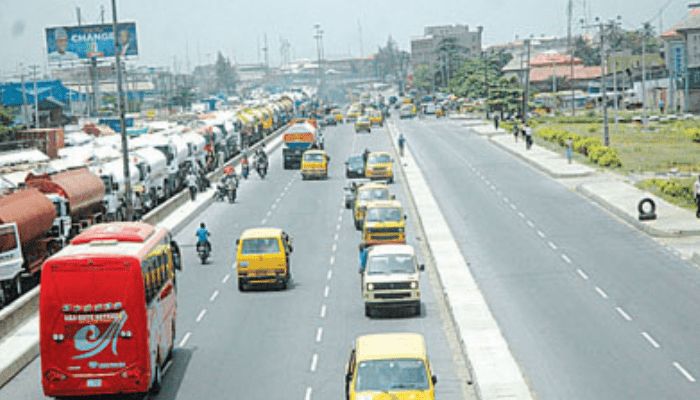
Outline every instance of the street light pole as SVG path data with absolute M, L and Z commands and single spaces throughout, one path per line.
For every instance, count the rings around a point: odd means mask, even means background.
M 530 66 L 531 52 L 531 39 L 526 39 L 525 43 L 527 47 L 527 61 L 525 75 L 525 85 L 523 97 L 523 106 L 522 104 L 523 113 L 522 118 L 523 122 L 527 122 L 528 118 L 529 109 L 530 74 L 531 70 Z
M 132 192 L 128 154 L 128 141 L 125 123 L 125 115 L 122 83 L 121 50 L 121 46 L 118 40 L 118 30 L 116 0 L 111 0 L 112 10 L 112 23 L 114 43 L 115 58 L 117 77 L 117 110 L 119 117 L 120 123 L 123 169 L 125 194 L 126 212 L 125 219 L 128 221 L 132 220 L 133 212 L 133 205 Z
M 323 35 L 323 30 L 320 29 L 320 24 L 314 24 L 315 31 L 314 38 L 316 39 L 317 53 L 318 82 L 317 95 L 321 96 L 320 95 L 322 84 L 322 59 L 321 46 L 321 42 Z

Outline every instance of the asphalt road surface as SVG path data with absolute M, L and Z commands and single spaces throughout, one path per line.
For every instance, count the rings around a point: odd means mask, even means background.
M 700 289 L 700 271 L 694 266 L 679 259 L 641 233 L 615 219 L 598 207 L 490 143 L 457 121 L 431 119 L 403 121 L 399 125 L 437 200 L 527 380 L 538 399 L 696 399 L 700 396 L 700 337 Z
M 344 161 L 352 153 L 360 153 L 364 148 L 389 150 L 390 145 L 385 129 L 374 129 L 370 135 L 356 135 L 349 124 L 325 130 L 326 145 L 331 157 L 331 175 L 328 181 L 302 181 L 298 171 L 286 171 L 281 168 L 281 151 L 277 150 L 271 157 L 271 169 L 267 179 L 262 181 L 255 176 L 242 184 L 236 204 L 215 203 L 176 236 L 184 252 L 184 270 L 179 277 L 177 336 L 177 347 L 172 364 L 164 378 L 164 387 L 156 399 L 241 399 L 252 400 L 289 399 L 343 399 L 344 369 L 353 341 L 358 335 L 377 332 L 419 332 L 425 334 L 434 371 L 438 376 L 437 394 L 440 399 L 464 399 L 451 343 L 445 331 L 444 311 L 437 300 L 427 272 L 421 278 L 423 309 L 421 317 L 366 318 L 360 292 L 357 246 L 361 235 L 353 227 L 351 212 L 343 208 Z M 293 236 L 294 249 L 291 262 L 293 282 L 287 291 L 255 291 L 240 293 L 237 289 L 233 265 L 235 240 L 243 229 L 258 226 L 273 226 L 283 228 Z M 43 398 L 40 382 L 39 358 L 0 390 L 0 399 L 34 400 Z M 196 225 L 205 221 L 212 234 L 213 255 L 209 265 L 199 265 L 194 249 Z M 400 180 L 391 187 L 399 200 L 405 199 Z M 408 241 L 415 244 L 416 232 L 409 218 Z

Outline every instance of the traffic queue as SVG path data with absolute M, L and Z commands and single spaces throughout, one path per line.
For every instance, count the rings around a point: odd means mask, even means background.
M 67 246 L 44 262 L 39 316 L 42 383 L 44 394 L 55 397 L 160 392 L 165 368 L 172 356 L 176 331 L 177 270 L 182 268 L 180 249 L 168 231 L 140 222 L 112 222 L 83 229 Z M 417 317 L 421 314 L 420 273 L 425 268 L 417 262 L 416 250 L 406 243 L 406 211 L 390 189 L 394 179 L 394 162 L 390 152 L 366 152 L 351 159 L 362 160 L 361 167 L 346 175 L 352 179 L 346 189 L 346 207 L 352 210 L 355 228 L 361 232 L 359 243 L 359 281 L 366 317 L 373 318 L 386 311 L 407 310 Z M 437 380 L 431 371 L 424 338 L 416 333 L 390 333 L 357 337 L 346 366 L 344 382 L 346 400 L 369 399 L 380 393 L 433 399 Z M 241 293 L 253 287 L 286 290 L 292 281 L 291 258 L 294 248 L 292 236 L 285 229 L 263 226 L 243 230 L 235 241 L 236 286 Z M 293 159 L 303 179 L 327 178 L 330 159 L 324 147 L 313 119 L 292 120 L 282 135 L 285 146 L 295 157 L 283 157 L 286 169 Z M 207 242 L 208 233 L 203 225 L 198 232 L 198 244 Z M 298 157 L 294 143 L 310 143 Z M 112 282 L 125 282 L 118 288 Z

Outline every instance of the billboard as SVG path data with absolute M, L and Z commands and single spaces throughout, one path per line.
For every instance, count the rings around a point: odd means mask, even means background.
M 49 64 L 64 64 L 94 58 L 115 57 L 113 28 L 111 24 L 71 26 L 46 28 L 46 39 Z M 121 56 L 138 56 L 138 48 L 135 23 L 118 23 L 117 34 Z

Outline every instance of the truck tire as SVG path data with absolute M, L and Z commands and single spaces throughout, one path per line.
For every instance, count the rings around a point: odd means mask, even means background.
M 238 290 L 241 292 L 245 292 L 245 284 L 243 280 L 242 279 L 238 279 Z
M 370 305 L 369 304 L 365 304 L 365 316 L 371 318 L 373 315 L 373 311 Z

